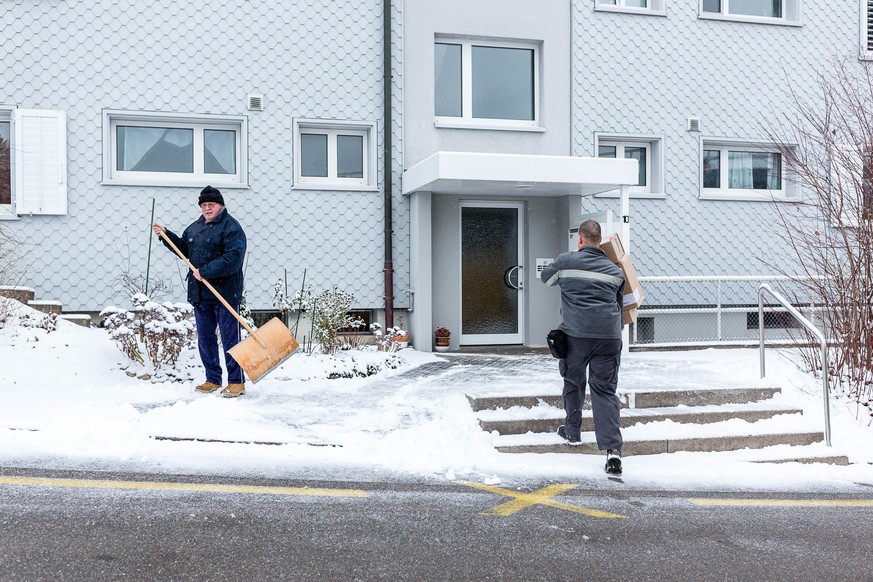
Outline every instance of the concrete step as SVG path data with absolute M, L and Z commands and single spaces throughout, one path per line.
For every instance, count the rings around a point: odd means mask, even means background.
M 621 411 L 621 424 L 623 428 L 643 423 L 671 420 L 677 423 L 709 424 L 734 419 L 739 419 L 752 422 L 784 414 L 802 414 L 802 408 L 775 405 L 767 402 L 755 403 L 689 407 L 627 408 Z M 483 410 L 477 414 L 481 428 L 487 432 L 496 431 L 502 435 L 553 432 L 565 421 L 565 414 L 563 409 L 542 404 L 536 407 L 528 409 L 519 407 L 507 410 Z M 583 415 L 582 430 L 589 432 L 595 430 L 591 410 L 584 410 Z
M 86 314 L 62 313 L 59 317 L 59 319 L 62 319 L 83 327 L 91 327 L 92 321 L 90 315 Z
M 53 313 L 60 315 L 62 311 L 62 303 L 58 301 L 40 300 L 31 300 L 27 302 L 28 306 L 38 311 L 49 314 Z
M 820 442 L 824 439 L 821 431 L 814 432 L 761 432 L 754 434 L 740 434 L 713 436 L 708 433 L 704 436 L 696 436 L 690 433 L 681 437 L 657 439 L 625 439 L 622 449 L 623 456 L 662 454 L 683 451 L 709 452 L 728 451 L 744 449 L 756 449 L 778 445 L 802 446 Z M 597 447 L 593 433 L 582 433 L 582 442 L 572 447 L 554 433 L 544 434 L 511 435 L 495 437 L 494 441 L 495 447 L 499 452 L 510 453 L 604 454 Z
M 650 408 L 683 406 L 695 406 L 746 403 L 769 399 L 781 392 L 780 388 L 705 388 L 689 390 L 625 390 L 619 389 L 618 394 L 622 408 Z M 507 409 L 515 406 L 534 407 L 541 403 L 557 407 L 563 407 L 562 395 L 558 394 L 542 394 L 538 395 L 499 395 L 483 397 L 468 397 L 474 411 L 503 408 Z M 590 408 L 590 398 L 586 398 L 585 406 Z
M 27 287 L 13 286 L 8 286 L 4 285 L 0 287 L 0 297 L 6 297 L 14 299 L 26 305 L 30 301 L 35 299 L 35 290 Z

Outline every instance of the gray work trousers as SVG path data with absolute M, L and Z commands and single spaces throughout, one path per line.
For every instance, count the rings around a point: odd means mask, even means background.
M 565 429 L 568 437 L 573 438 L 580 436 L 582 417 L 582 409 L 585 397 L 586 379 L 591 392 L 591 401 L 596 440 L 599 450 L 621 449 L 623 441 L 620 429 L 619 401 L 616 392 L 622 345 L 622 339 L 579 338 L 567 336 L 568 344 L 567 358 L 559 360 L 559 370 L 564 379 L 563 398 L 566 415 Z

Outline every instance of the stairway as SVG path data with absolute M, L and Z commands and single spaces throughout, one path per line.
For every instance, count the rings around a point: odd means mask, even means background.
M 7 297 L 18 301 L 38 311 L 48 314 L 56 314 L 59 318 L 84 327 L 91 327 L 91 318 L 89 314 L 63 313 L 61 302 L 48 300 L 35 300 L 35 290 L 27 287 L 11 286 L 0 286 L 0 297 Z
M 821 442 L 824 437 L 815 420 L 803 418 L 803 410 L 773 402 L 773 398 L 781 392 L 780 388 L 698 388 L 675 390 L 670 389 L 619 391 L 625 456 L 670 453 L 682 451 L 703 451 L 712 452 L 762 448 L 777 445 L 803 446 Z M 468 397 L 483 430 L 498 432 L 493 441 L 498 451 L 508 453 L 602 454 L 595 442 L 589 398 L 586 399 L 580 445 L 570 446 L 554 432 L 565 421 L 562 399 L 559 394 Z M 798 461 L 803 462 L 825 462 L 844 465 L 849 463 L 845 456 L 808 456 L 802 453 L 798 456 L 792 453 L 789 458 L 767 459 L 772 462 Z M 798 427 L 798 431 L 785 431 L 781 415 L 793 415 L 792 426 Z

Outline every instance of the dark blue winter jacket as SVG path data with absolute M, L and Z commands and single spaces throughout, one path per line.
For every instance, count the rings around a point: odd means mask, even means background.
M 243 262 L 246 250 L 246 236 L 237 220 L 230 216 L 224 207 L 214 220 L 207 223 L 202 216 L 196 221 L 186 228 L 181 237 L 167 230 L 167 235 L 179 249 L 199 271 L 202 278 L 208 281 L 225 300 L 233 306 L 239 306 L 243 290 Z M 218 299 L 201 282 L 197 281 L 189 270 L 187 277 L 188 286 L 187 297 L 190 304 L 207 303 L 219 303 Z
M 561 290 L 562 304 L 561 308 L 562 322 L 559 327 L 569 336 L 583 338 L 617 339 L 622 337 L 622 315 L 624 276 L 622 270 L 608 259 L 602 249 L 591 246 L 583 246 L 579 250 L 562 254 L 542 271 L 541 280 L 548 285 L 558 285 Z

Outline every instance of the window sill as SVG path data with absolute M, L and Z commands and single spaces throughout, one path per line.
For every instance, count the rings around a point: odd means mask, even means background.
M 702 20 L 712 20 L 738 22 L 756 24 L 760 24 L 776 26 L 801 27 L 804 25 L 799 21 L 791 21 L 779 18 L 760 17 L 711 13 L 699 13 L 698 18 Z
M 307 190 L 320 191 L 324 191 L 345 192 L 349 191 L 360 192 L 379 192 L 379 187 L 370 185 L 364 186 L 343 184 L 341 183 L 309 184 L 303 183 L 305 184 L 294 184 L 291 189 L 295 191 L 303 191 Z
M 137 186 L 160 187 L 198 187 L 202 188 L 204 185 L 209 184 L 218 189 L 249 189 L 250 185 L 236 182 L 218 182 L 205 178 L 203 179 L 188 181 L 171 181 L 124 179 L 111 179 L 102 181 L 100 185 L 107 186 Z
M 594 10 L 596 12 L 606 12 L 630 14 L 645 16 L 649 16 L 666 17 L 667 15 L 666 10 L 657 10 L 645 8 L 635 8 L 615 6 L 605 5 L 595 5 Z
M 629 196 L 632 199 L 666 199 L 667 197 L 665 193 L 661 192 L 631 192 Z M 613 190 L 611 191 L 605 192 L 593 195 L 596 198 L 620 198 L 620 190 Z
M 786 197 L 785 193 L 758 192 L 739 190 L 709 190 L 705 189 L 701 191 L 699 200 L 729 201 L 768 202 L 777 201 L 793 201 Z
M 10 207 L 0 207 L 0 221 L 6 221 L 19 220 L 20 218 L 18 215 L 12 212 Z
M 533 125 L 502 124 L 497 121 L 483 122 L 460 120 L 454 120 L 448 121 L 440 119 L 436 119 L 433 125 L 437 128 L 456 129 L 487 130 L 527 132 L 538 133 L 543 133 L 547 130 L 544 127 Z

